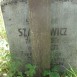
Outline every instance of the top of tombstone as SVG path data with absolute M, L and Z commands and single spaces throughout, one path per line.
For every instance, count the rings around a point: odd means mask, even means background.
M 1 5 L 5 5 L 14 3 L 21 2 L 27 2 L 27 0 L 1 0 Z

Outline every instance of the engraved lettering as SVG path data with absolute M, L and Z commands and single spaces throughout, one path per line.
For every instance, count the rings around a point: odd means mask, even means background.
M 19 36 L 22 36 L 23 35 L 21 27 L 20 29 L 18 29 L 19 34 L 20 32 Z

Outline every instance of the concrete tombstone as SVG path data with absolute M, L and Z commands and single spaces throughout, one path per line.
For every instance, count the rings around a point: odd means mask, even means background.
M 51 41 L 52 39 L 51 44 L 51 49 L 52 53 L 51 51 L 52 57 L 51 56 L 52 62 L 52 64 L 55 65 L 61 65 L 62 67 L 66 66 L 65 67 L 69 66 L 69 64 L 72 66 L 77 68 L 77 1 L 75 0 L 52 0 L 51 7 Z
M 10 47 L 10 49 L 11 53 L 15 56 L 15 60 L 19 60 L 23 63 L 22 64 L 26 65 L 24 64 L 28 63 L 32 63 L 31 49 L 30 40 L 30 30 L 29 26 L 28 13 L 28 5 L 27 0 L 4 0 L 2 3 L 1 8 L 2 6 L 2 11 L 5 25 L 7 34 Z
M 48 17 L 49 18 L 51 17 L 47 16 L 49 6 L 48 4 L 50 0 L 46 1 L 40 0 L 40 2 L 37 0 L 38 7 L 37 5 L 36 9 L 35 8 L 36 4 L 36 0 L 30 1 L 32 0 L 29 0 L 29 2 L 33 2 L 32 3 L 29 4 L 34 6 L 30 7 L 29 7 L 28 0 L 4 0 L 2 3 L 1 7 L 2 7 L 3 16 L 4 20 L 7 33 L 8 37 L 9 44 L 10 46 L 10 50 L 13 55 L 15 55 L 15 61 L 16 59 L 21 61 L 22 62 L 22 66 L 26 64 L 27 63 L 31 63 L 38 65 L 40 67 L 40 71 L 45 68 L 47 67 L 48 69 L 50 66 L 50 62 L 49 58 L 50 50 L 49 42 L 50 44 L 49 36 L 50 38 L 49 34 L 50 36 L 49 26 L 46 26 L 50 24 L 48 24 L 48 20 L 51 20 L 46 18 Z M 32 14 L 32 19 L 30 27 L 29 26 L 30 22 L 29 24 L 29 12 L 33 13 Z M 39 4 L 44 6 L 46 7 L 47 5 L 47 8 L 44 9 L 41 5 L 39 11 L 35 10 L 37 9 L 39 8 Z M 31 37 L 32 39 L 30 40 L 30 32 L 33 37 Z M 32 57 L 32 55 L 35 62 L 33 63 Z M 45 41 L 47 41 L 47 46 L 45 45 Z M 45 15 L 42 17 L 44 11 Z M 31 10 L 31 8 L 34 8 L 34 10 Z M 32 46 L 33 50 L 32 52 L 31 48 Z M 40 15 L 41 13 L 41 17 L 40 19 Z M 35 15 L 35 19 L 33 18 Z M 41 21 L 42 19 L 43 21 L 43 22 Z M 32 44 L 30 42 L 31 40 Z M 30 19 L 31 21 L 31 16 Z M 46 21 L 47 19 L 47 23 Z M 43 28 L 44 26 L 44 30 Z M 43 39 L 44 37 L 44 41 Z M 32 53 L 33 51 L 33 55 Z M 46 56 L 48 57 L 45 57 Z
M 72 66 L 77 67 L 77 46 L 76 48 L 77 44 L 77 1 L 75 0 L 51 0 L 51 7 L 50 5 L 51 17 L 50 15 L 51 19 L 50 29 L 51 39 L 51 64 L 54 65 L 59 65 L 63 67 L 66 66 L 68 66 L 68 64 L 71 64 Z M 2 4 L 2 8 L 3 14 L 4 19 L 6 28 L 9 41 L 11 53 L 17 54 L 17 58 L 22 60 L 24 64 L 25 62 L 27 63 L 31 63 L 32 61 L 31 54 L 31 50 L 30 37 L 29 39 L 30 33 L 29 22 L 28 18 L 29 8 L 27 1 L 28 0 L 4 0 Z M 36 16 L 40 19 L 37 15 L 38 10 L 36 10 Z M 41 26 L 39 28 L 40 30 L 44 30 L 40 28 L 42 27 Z M 41 11 L 40 13 L 39 11 L 39 17 L 40 15 Z M 33 15 L 34 13 L 32 9 Z M 38 29 L 38 25 L 37 23 L 37 27 Z M 37 32 L 39 32 L 38 30 L 37 28 Z M 37 46 L 36 44 L 37 48 L 40 48 Z M 36 7 L 33 8 L 36 9 Z M 42 34 L 41 37 L 42 39 Z M 41 9 L 40 7 L 39 9 Z M 45 11 L 45 8 L 44 9 Z M 50 24 L 50 21 L 49 22 Z M 45 25 L 46 27 L 46 24 Z M 33 29 L 34 31 L 34 28 Z M 40 33 L 41 35 L 41 32 Z M 44 35 L 44 32 L 43 33 Z

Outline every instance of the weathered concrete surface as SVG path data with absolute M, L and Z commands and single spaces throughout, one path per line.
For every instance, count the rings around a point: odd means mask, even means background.
M 31 48 L 30 40 L 29 36 L 30 38 L 30 28 L 33 33 L 31 34 L 35 36 L 32 36 L 32 40 L 31 41 L 32 41 L 33 53 L 34 64 L 38 65 L 40 67 L 40 71 L 42 71 L 42 69 L 47 68 L 51 67 L 50 66 L 50 32 L 49 28 L 50 30 L 49 26 L 46 25 L 50 25 L 49 23 L 50 21 L 49 20 L 50 16 L 47 15 L 49 8 L 48 2 L 47 4 L 46 2 L 47 2 L 49 1 L 44 1 L 43 0 L 41 5 L 41 2 L 40 1 L 41 7 L 42 9 L 39 9 L 39 10 L 37 13 L 36 10 L 34 10 L 31 12 L 35 11 L 36 15 L 36 22 L 38 22 L 36 25 L 35 22 L 33 22 L 35 25 L 31 25 L 29 30 L 28 12 L 29 12 L 28 8 L 29 10 L 28 5 L 27 0 L 4 0 L 2 3 L 2 10 L 5 24 L 7 33 L 10 46 L 10 50 L 13 55 L 16 56 L 17 61 L 18 59 L 22 62 L 22 66 L 23 64 L 25 65 L 27 63 L 32 63 Z M 48 7 L 46 9 L 43 7 L 42 7 L 42 3 L 46 8 L 47 5 Z M 40 15 L 41 13 L 41 17 L 43 14 L 44 13 L 46 14 L 42 17 L 40 19 Z M 39 18 L 37 21 L 38 13 L 39 14 Z M 42 23 L 43 18 L 44 20 Z M 34 17 L 33 19 L 35 20 Z M 47 45 L 44 44 L 46 43 Z M 45 3 L 45 6 L 44 4 Z M 35 6 L 34 7 L 35 9 Z M 37 8 L 38 10 L 38 7 Z M 40 11 L 40 14 L 39 13 Z M 33 39 L 34 38 L 36 39 Z
M 51 64 L 56 65 L 67 66 L 69 64 L 77 68 L 77 29 L 77 7 L 76 0 L 52 0 L 51 4 L 50 8 L 51 6 L 51 23 L 50 27 L 51 35 Z M 9 0 L 6 1 L 8 1 L 8 5 L 6 2 L 2 4 L 2 8 L 3 14 L 4 19 L 6 28 L 9 41 L 11 53 L 17 54 L 16 55 L 17 58 L 22 60 L 24 64 L 32 61 L 31 58 L 31 47 L 29 39 L 30 33 L 28 32 L 30 32 L 28 20 L 28 8 L 29 8 L 27 3 L 23 1 L 14 0 L 12 4 L 11 2 L 10 4 Z M 36 24 L 35 28 L 33 27 L 32 26 L 32 30 L 36 30 L 33 32 L 37 32 L 36 36 L 32 35 L 35 40 L 34 42 L 33 40 L 34 47 L 36 48 L 33 50 L 37 52 L 37 49 L 38 47 L 41 53 L 42 53 L 41 49 L 47 51 L 44 48 L 47 48 L 48 46 L 47 41 L 45 42 L 46 39 L 48 39 L 49 36 L 48 36 L 46 31 L 49 29 L 46 29 L 48 25 L 46 24 L 45 24 L 46 22 L 42 25 L 46 25 L 44 27 L 43 29 L 43 26 L 40 26 L 42 23 L 40 23 L 39 24 L 39 28 Z M 43 22 L 45 21 L 41 19 L 44 16 L 43 14 L 41 15 L 40 13 L 42 13 L 40 6 L 38 6 L 39 8 L 36 12 L 39 10 L 39 16 L 35 15 L 38 16 L 35 18 L 40 18 L 40 21 L 40 22 L 43 21 Z M 44 31 L 42 33 L 40 32 L 44 29 Z M 44 37 L 41 35 L 45 34 Z M 42 41 L 42 39 L 45 39 L 45 40 Z M 14 3 L 14 1 L 15 1 L 17 2 Z M 44 6 L 43 9 L 45 9 Z M 35 20 L 34 18 L 33 22 Z M 40 40 L 41 42 L 41 43 L 39 42 Z M 35 42 L 36 44 L 36 45 L 34 44 Z M 44 47 L 43 45 L 44 44 L 45 44 Z M 43 48 L 41 48 L 42 46 L 43 46 Z M 45 58 L 43 57 L 42 57 L 43 59 Z M 48 42 L 50 45 L 49 41 Z M 45 52 L 44 54 L 46 55 Z M 35 23 L 37 24 L 37 22 Z M 46 38 L 44 38 L 45 36 Z M 38 41 L 37 39 L 38 37 Z M 37 60 L 36 62 L 38 62 Z M 36 10 L 36 7 L 35 8 Z M 50 24 L 50 21 L 49 22 Z M 35 29 L 36 28 L 38 29 Z M 49 31 L 48 32 L 49 34 Z M 38 56 L 39 58 L 39 55 Z M 41 16 L 41 18 L 40 17 Z
M 50 24 L 51 19 L 50 14 L 50 10 L 51 0 L 29 0 L 29 4 L 30 14 L 28 15 L 30 15 L 29 19 L 30 17 L 30 22 L 31 34 L 31 38 L 32 52 L 33 60 L 34 64 L 38 65 L 39 69 L 38 67 L 38 75 L 37 73 L 38 77 L 42 77 L 40 75 L 43 70 L 51 68 L 50 67 L 50 47 L 51 43 L 50 30 L 50 26 L 51 22 Z
M 27 2 L 27 0 L 2 0 L 2 4 L 1 2 L 2 5 L 10 3 L 12 3 L 15 2 L 13 3 L 20 2 Z
M 52 3 L 51 6 L 51 17 L 52 15 L 51 22 L 51 38 L 52 42 L 51 42 L 52 58 L 53 63 L 52 61 L 53 66 L 55 64 L 65 66 L 67 66 L 69 63 L 72 67 L 73 66 L 77 68 L 77 4 L 73 2 L 69 1 L 65 2 L 61 2 L 63 1 L 59 2 L 56 1 Z M 77 0 L 73 0 L 75 1 Z
M 29 40 L 30 32 L 28 18 L 28 4 L 27 3 L 18 1 L 17 3 L 13 3 L 5 5 L 2 4 L 2 8 L 3 16 L 4 20 L 7 33 L 8 37 L 8 40 L 10 45 L 10 49 L 11 53 L 14 53 L 12 54 L 16 57 L 17 61 L 19 59 L 22 63 L 22 67 L 24 63 L 24 65 L 27 63 L 31 63 L 32 61 L 31 53 L 30 38 Z M 6 0 L 8 1 L 10 0 Z

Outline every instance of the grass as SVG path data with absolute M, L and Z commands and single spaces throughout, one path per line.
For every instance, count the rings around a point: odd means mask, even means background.
M 6 31 L 5 30 L 4 23 L 2 15 L 1 8 L 0 9 L 0 77 L 5 77 L 7 69 L 7 64 L 10 60 L 9 56 L 8 56 L 10 53 L 8 49 L 6 49 L 8 46 L 8 44 L 6 40 L 7 40 Z

